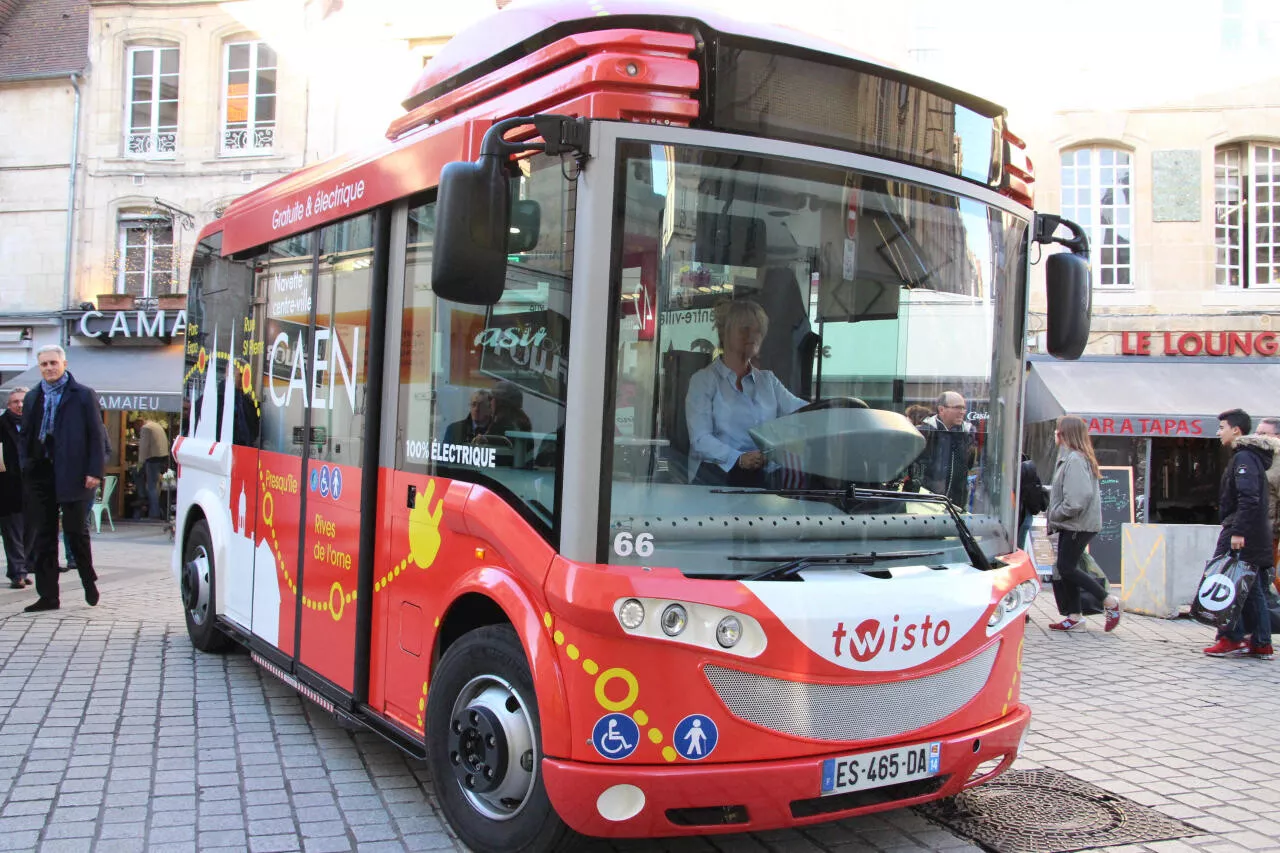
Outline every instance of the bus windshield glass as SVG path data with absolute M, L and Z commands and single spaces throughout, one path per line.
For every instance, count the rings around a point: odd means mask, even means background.
M 607 471 L 602 556 L 616 564 L 675 567 L 692 576 L 757 576 L 772 565 L 840 563 L 878 569 L 885 563 L 979 563 L 1013 551 L 1021 328 L 1025 308 L 1026 220 L 1001 207 L 934 187 L 828 165 L 687 146 L 621 143 L 614 268 L 612 444 Z M 950 499 L 984 554 L 975 559 L 952 515 L 935 494 Z

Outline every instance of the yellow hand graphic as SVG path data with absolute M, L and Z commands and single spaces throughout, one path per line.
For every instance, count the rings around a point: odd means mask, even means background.
M 439 527 L 443 512 L 443 499 L 437 500 L 433 509 L 431 505 L 435 489 L 435 481 L 431 480 L 411 511 L 409 517 L 409 541 L 412 561 L 420 568 L 425 569 L 432 565 L 440 549 L 441 539 Z

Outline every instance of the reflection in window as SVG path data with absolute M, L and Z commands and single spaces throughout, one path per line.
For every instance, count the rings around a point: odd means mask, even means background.
M 1220 148 L 1215 152 L 1215 279 L 1217 285 L 1231 288 L 1274 287 L 1280 284 L 1280 147 L 1250 143 Z
M 538 244 L 530 251 L 510 256 L 504 293 L 499 303 L 486 308 L 438 300 L 430 290 L 434 205 L 427 202 L 409 209 L 404 300 L 401 333 L 399 432 L 396 454 L 397 468 L 480 483 L 509 497 L 528 518 L 549 534 L 555 526 L 567 375 L 575 186 L 565 179 L 555 158 L 536 157 L 521 163 L 522 175 L 516 182 L 517 197 L 539 203 L 541 219 Z
M 1131 158 L 1129 152 L 1108 148 L 1082 148 L 1064 152 L 1061 156 L 1062 182 L 1062 216 L 1081 225 L 1089 235 L 1091 247 L 1091 260 L 1095 274 L 1094 280 L 1098 286 L 1128 288 L 1133 286 L 1131 253 L 1132 237 Z
M 222 104 L 223 124 L 220 148 L 224 154 L 249 154 L 267 152 L 273 150 L 276 121 L 276 53 L 266 42 L 229 42 L 224 49 L 224 80 Z
M 117 260 L 117 292 L 131 294 L 138 297 L 150 297 L 172 292 L 177 278 L 173 223 L 169 218 L 147 213 L 122 212 L 119 219 L 119 244 Z
M 310 391 L 308 332 L 312 309 L 313 233 L 306 233 L 271 244 L 257 266 L 256 294 L 266 299 L 266 316 L 262 326 L 265 361 L 262 377 L 262 449 L 301 457 L 306 447 L 305 421 Z

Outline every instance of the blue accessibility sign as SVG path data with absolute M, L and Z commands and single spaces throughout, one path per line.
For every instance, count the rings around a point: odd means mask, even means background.
M 620 713 L 610 713 L 600 718 L 593 728 L 592 743 L 599 754 L 609 760 L 620 760 L 629 756 L 638 748 L 640 735 L 638 726 L 631 717 Z
M 675 727 L 673 740 L 676 751 L 683 758 L 693 761 L 700 760 L 708 756 L 716 747 L 718 740 L 718 730 L 716 724 L 707 716 L 700 714 L 692 714 L 681 720 Z
M 309 480 L 310 490 L 315 492 L 318 488 L 319 484 L 319 469 L 312 469 Z
M 322 497 L 328 497 L 330 489 L 330 468 L 326 465 L 321 468 L 320 477 L 319 492 Z
M 332 482 L 331 491 L 333 499 L 338 500 L 341 494 L 343 481 L 340 469 L 335 466 L 332 470 Z

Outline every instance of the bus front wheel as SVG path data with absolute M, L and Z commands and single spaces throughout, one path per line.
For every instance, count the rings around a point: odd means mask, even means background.
M 569 831 L 549 803 L 540 771 L 541 751 L 540 720 L 530 670 L 517 634 L 509 625 L 486 626 L 469 632 L 448 648 L 440 662 L 430 686 L 426 711 L 427 760 L 441 805 L 451 825 L 466 844 L 478 853 L 541 853 L 559 848 Z
M 206 652 L 215 652 L 224 649 L 229 643 L 229 638 L 218 629 L 215 624 L 216 580 L 212 541 L 207 522 L 200 520 L 193 525 L 184 544 L 180 585 L 188 633 L 194 648 Z

